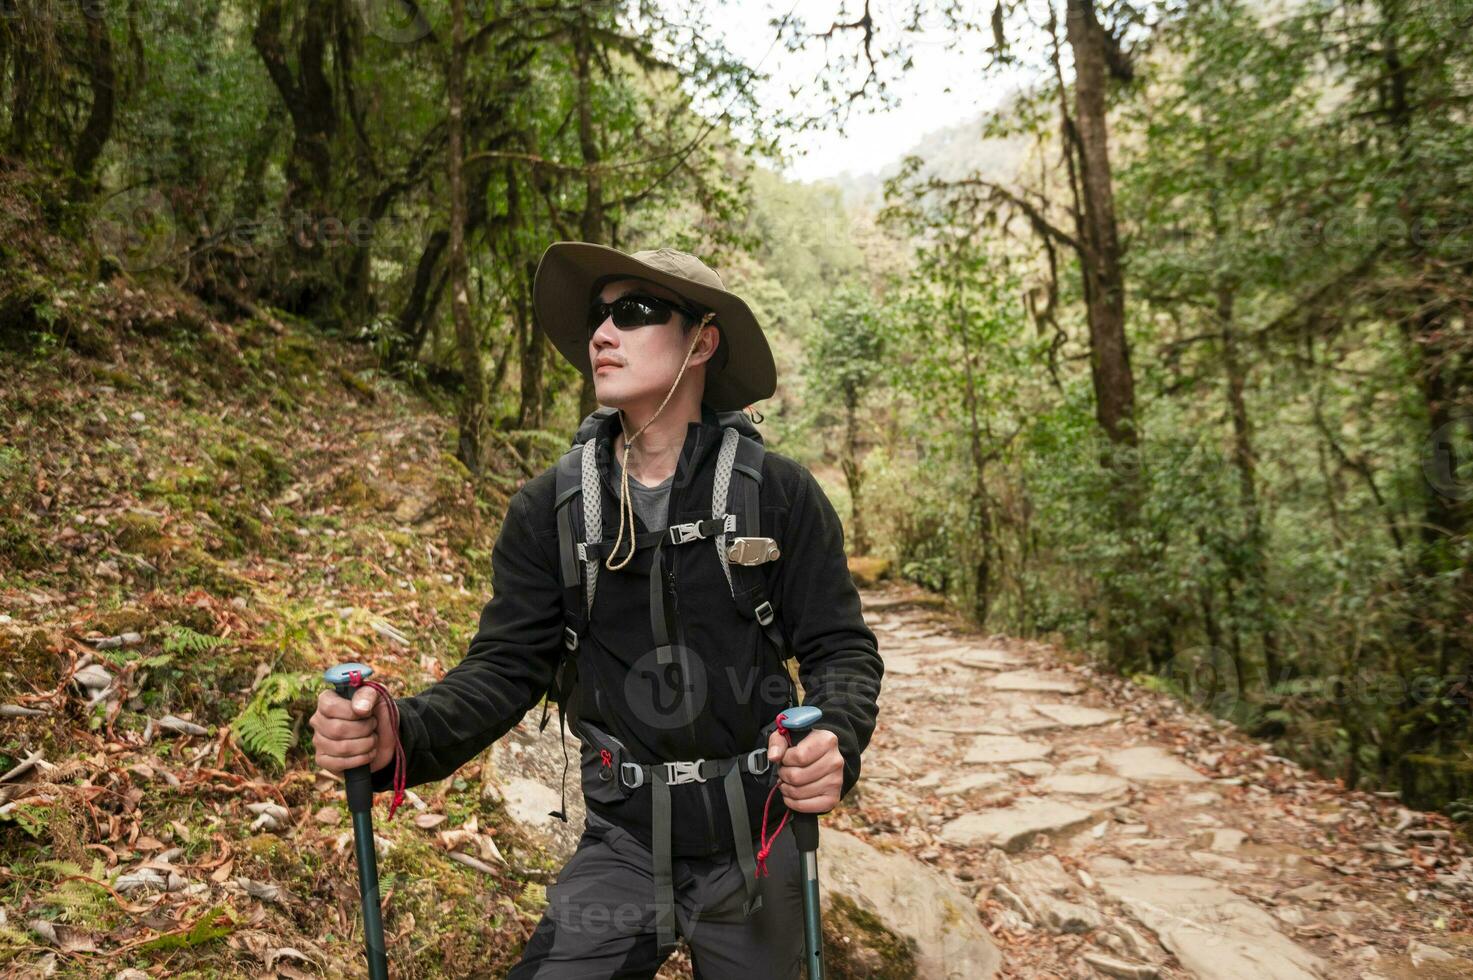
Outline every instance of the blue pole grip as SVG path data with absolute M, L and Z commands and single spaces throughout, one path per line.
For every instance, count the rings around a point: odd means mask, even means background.
M 789 733 L 792 745 L 796 745 L 811 731 L 813 727 L 822 717 L 822 711 L 818 707 L 806 705 L 787 709 L 778 716 L 782 724 Z M 818 848 L 818 831 L 817 814 L 790 811 L 792 816 L 794 838 L 800 851 L 813 852 Z

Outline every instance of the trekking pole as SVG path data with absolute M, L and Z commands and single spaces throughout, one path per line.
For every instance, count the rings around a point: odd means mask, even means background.
M 388 974 L 381 915 L 379 887 L 372 821 L 372 807 L 373 797 L 370 766 L 364 765 L 345 772 L 347 802 L 352 816 L 359 881 L 368 971 L 371 980 L 387 980 Z M 351 699 L 355 688 L 374 673 L 370 667 L 357 663 L 343 663 L 327 669 L 324 673 L 325 681 L 334 687 L 340 696 Z
M 817 814 L 792 812 L 793 832 L 800 853 L 803 878 L 802 884 L 807 980 L 822 980 L 824 973 L 820 914 L 821 908 L 817 864 L 818 832 Z M 788 733 L 792 746 L 801 741 L 822 717 L 822 710 L 815 706 L 800 706 L 788 709 L 778 716 L 779 722 Z

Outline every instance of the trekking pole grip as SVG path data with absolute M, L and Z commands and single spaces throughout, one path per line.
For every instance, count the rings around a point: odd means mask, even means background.
M 347 802 L 351 814 L 371 811 L 373 798 L 371 770 L 368 764 L 344 772 Z M 362 664 L 346 663 L 328 669 L 324 675 L 339 696 L 349 700 L 353 697 L 355 686 L 353 679 L 355 674 L 359 683 L 372 675 L 372 668 Z
M 822 710 L 815 706 L 801 706 L 787 709 L 779 717 L 780 722 L 789 735 L 791 745 L 796 745 L 809 734 L 813 727 L 822 717 Z M 817 814 L 791 811 L 794 837 L 800 851 L 816 851 L 818 844 L 818 829 Z

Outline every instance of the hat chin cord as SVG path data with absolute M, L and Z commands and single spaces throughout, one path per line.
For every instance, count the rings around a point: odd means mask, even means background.
M 695 331 L 692 343 L 672 385 L 654 414 L 631 438 L 628 432 L 626 415 L 623 409 L 619 410 L 620 423 L 625 439 L 621 469 L 620 523 L 615 542 L 605 563 L 605 568 L 611 571 L 622 569 L 632 560 L 636 549 L 635 538 L 635 517 L 629 489 L 628 459 L 631 446 L 664 409 L 678 386 L 701 335 L 702 330 L 716 314 L 710 310 L 702 318 Z M 618 564 L 611 564 L 613 557 L 623 540 L 627 517 L 630 536 L 628 552 Z

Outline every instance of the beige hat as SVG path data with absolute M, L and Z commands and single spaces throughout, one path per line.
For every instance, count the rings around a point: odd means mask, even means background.
M 544 251 L 534 278 L 534 315 L 537 326 L 544 331 L 564 357 L 586 376 L 591 376 L 586 321 L 596 288 L 610 279 L 626 277 L 644 279 L 664 286 L 693 303 L 715 312 L 715 324 L 721 329 L 721 344 L 729 349 L 724 365 L 718 370 L 719 356 L 708 363 L 703 402 L 715 411 L 739 410 L 776 392 L 776 370 L 771 350 L 752 312 L 741 298 L 726 290 L 718 274 L 693 255 L 666 247 L 627 254 L 611 247 L 586 242 L 555 242 Z

